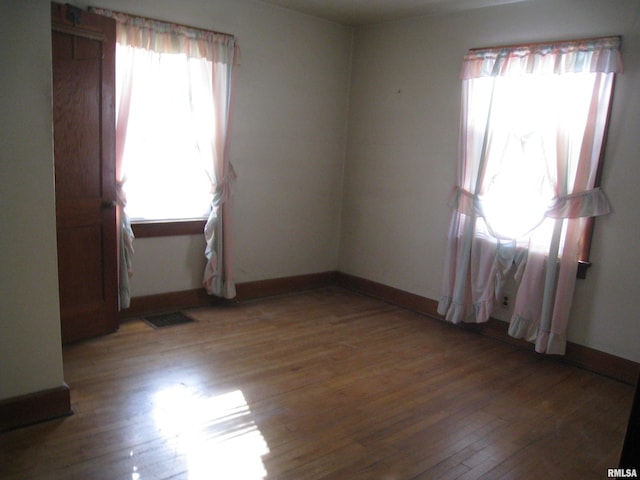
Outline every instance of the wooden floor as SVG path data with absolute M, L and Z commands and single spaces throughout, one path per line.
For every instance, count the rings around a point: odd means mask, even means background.
M 607 479 L 607 468 L 616 467 L 632 399 L 632 387 L 344 290 L 333 288 L 229 306 L 189 310 L 198 322 L 155 330 L 139 319 L 126 321 L 118 333 L 64 348 L 65 378 L 71 389 L 75 415 L 0 435 L 0 479 L 134 479 L 398 479 Z

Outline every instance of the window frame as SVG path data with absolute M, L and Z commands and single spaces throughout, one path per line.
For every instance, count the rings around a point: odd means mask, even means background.
M 185 219 L 183 220 L 168 220 L 132 221 L 131 225 L 135 238 L 149 238 L 173 236 L 199 235 L 203 234 L 207 219 Z
M 586 220 L 587 223 L 581 238 L 581 245 L 578 262 L 577 279 L 586 279 L 588 270 L 592 265 L 590 258 L 591 248 L 596 217 L 588 217 Z M 612 108 L 614 103 L 617 75 L 614 74 L 612 84 L 608 110 L 604 129 L 602 145 L 599 154 L 598 164 L 596 172 L 596 177 L 594 181 L 594 189 L 601 186 L 607 144 L 611 119 Z

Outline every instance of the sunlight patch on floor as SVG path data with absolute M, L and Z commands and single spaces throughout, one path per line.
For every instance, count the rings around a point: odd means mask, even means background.
M 231 479 L 264 479 L 267 473 L 261 458 L 270 451 L 267 444 L 251 416 L 251 412 L 244 396 L 240 390 L 210 397 L 203 397 L 182 384 L 158 392 L 153 398 L 153 416 L 159 431 L 174 455 L 184 456 L 190 480 L 218 478 Z M 132 480 L 145 480 L 141 472 L 133 471 Z

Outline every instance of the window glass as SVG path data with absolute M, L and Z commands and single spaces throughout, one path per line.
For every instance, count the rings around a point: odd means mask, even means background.
M 213 110 L 205 112 L 195 106 L 201 98 L 210 94 L 211 87 L 206 84 L 207 76 L 193 74 L 198 68 L 193 62 L 207 62 L 202 59 L 188 59 L 186 55 L 144 51 L 144 55 L 135 56 L 134 76 L 123 161 L 126 178 L 123 188 L 127 198 L 126 212 L 132 220 L 172 220 L 207 217 L 210 209 L 211 195 L 210 169 L 212 164 L 211 146 L 203 142 L 202 131 L 215 132 L 215 118 Z M 122 55 L 119 59 L 132 57 Z M 127 47 L 118 46 L 118 51 Z

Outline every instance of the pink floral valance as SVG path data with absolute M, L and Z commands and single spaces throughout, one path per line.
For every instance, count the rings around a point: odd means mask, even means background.
M 150 19 L 99 8 L 91 8 L 93 13 L 110 17 L 116 20 L 118 26 L 117 31 L 117 42 L 121 45 L 152 50 L 161 53 L 183 53 L 190 57 L 205 58 L 214 62 L 226 64 L 238 64 L 239 53 L 236 38 L 232 35 L 165 22 Z
M 490 76 L 520 75 L 535 72 L 539 74 L 583 73 L 592 72 L 615 73 L 622 73 L 622 63 L 620 53 L 621 36 L 614 36 L 594 39 L 502 47 L 495 47 L 469 50 L 465 55 L 461 74 L 461 79 L 466 79 Z

